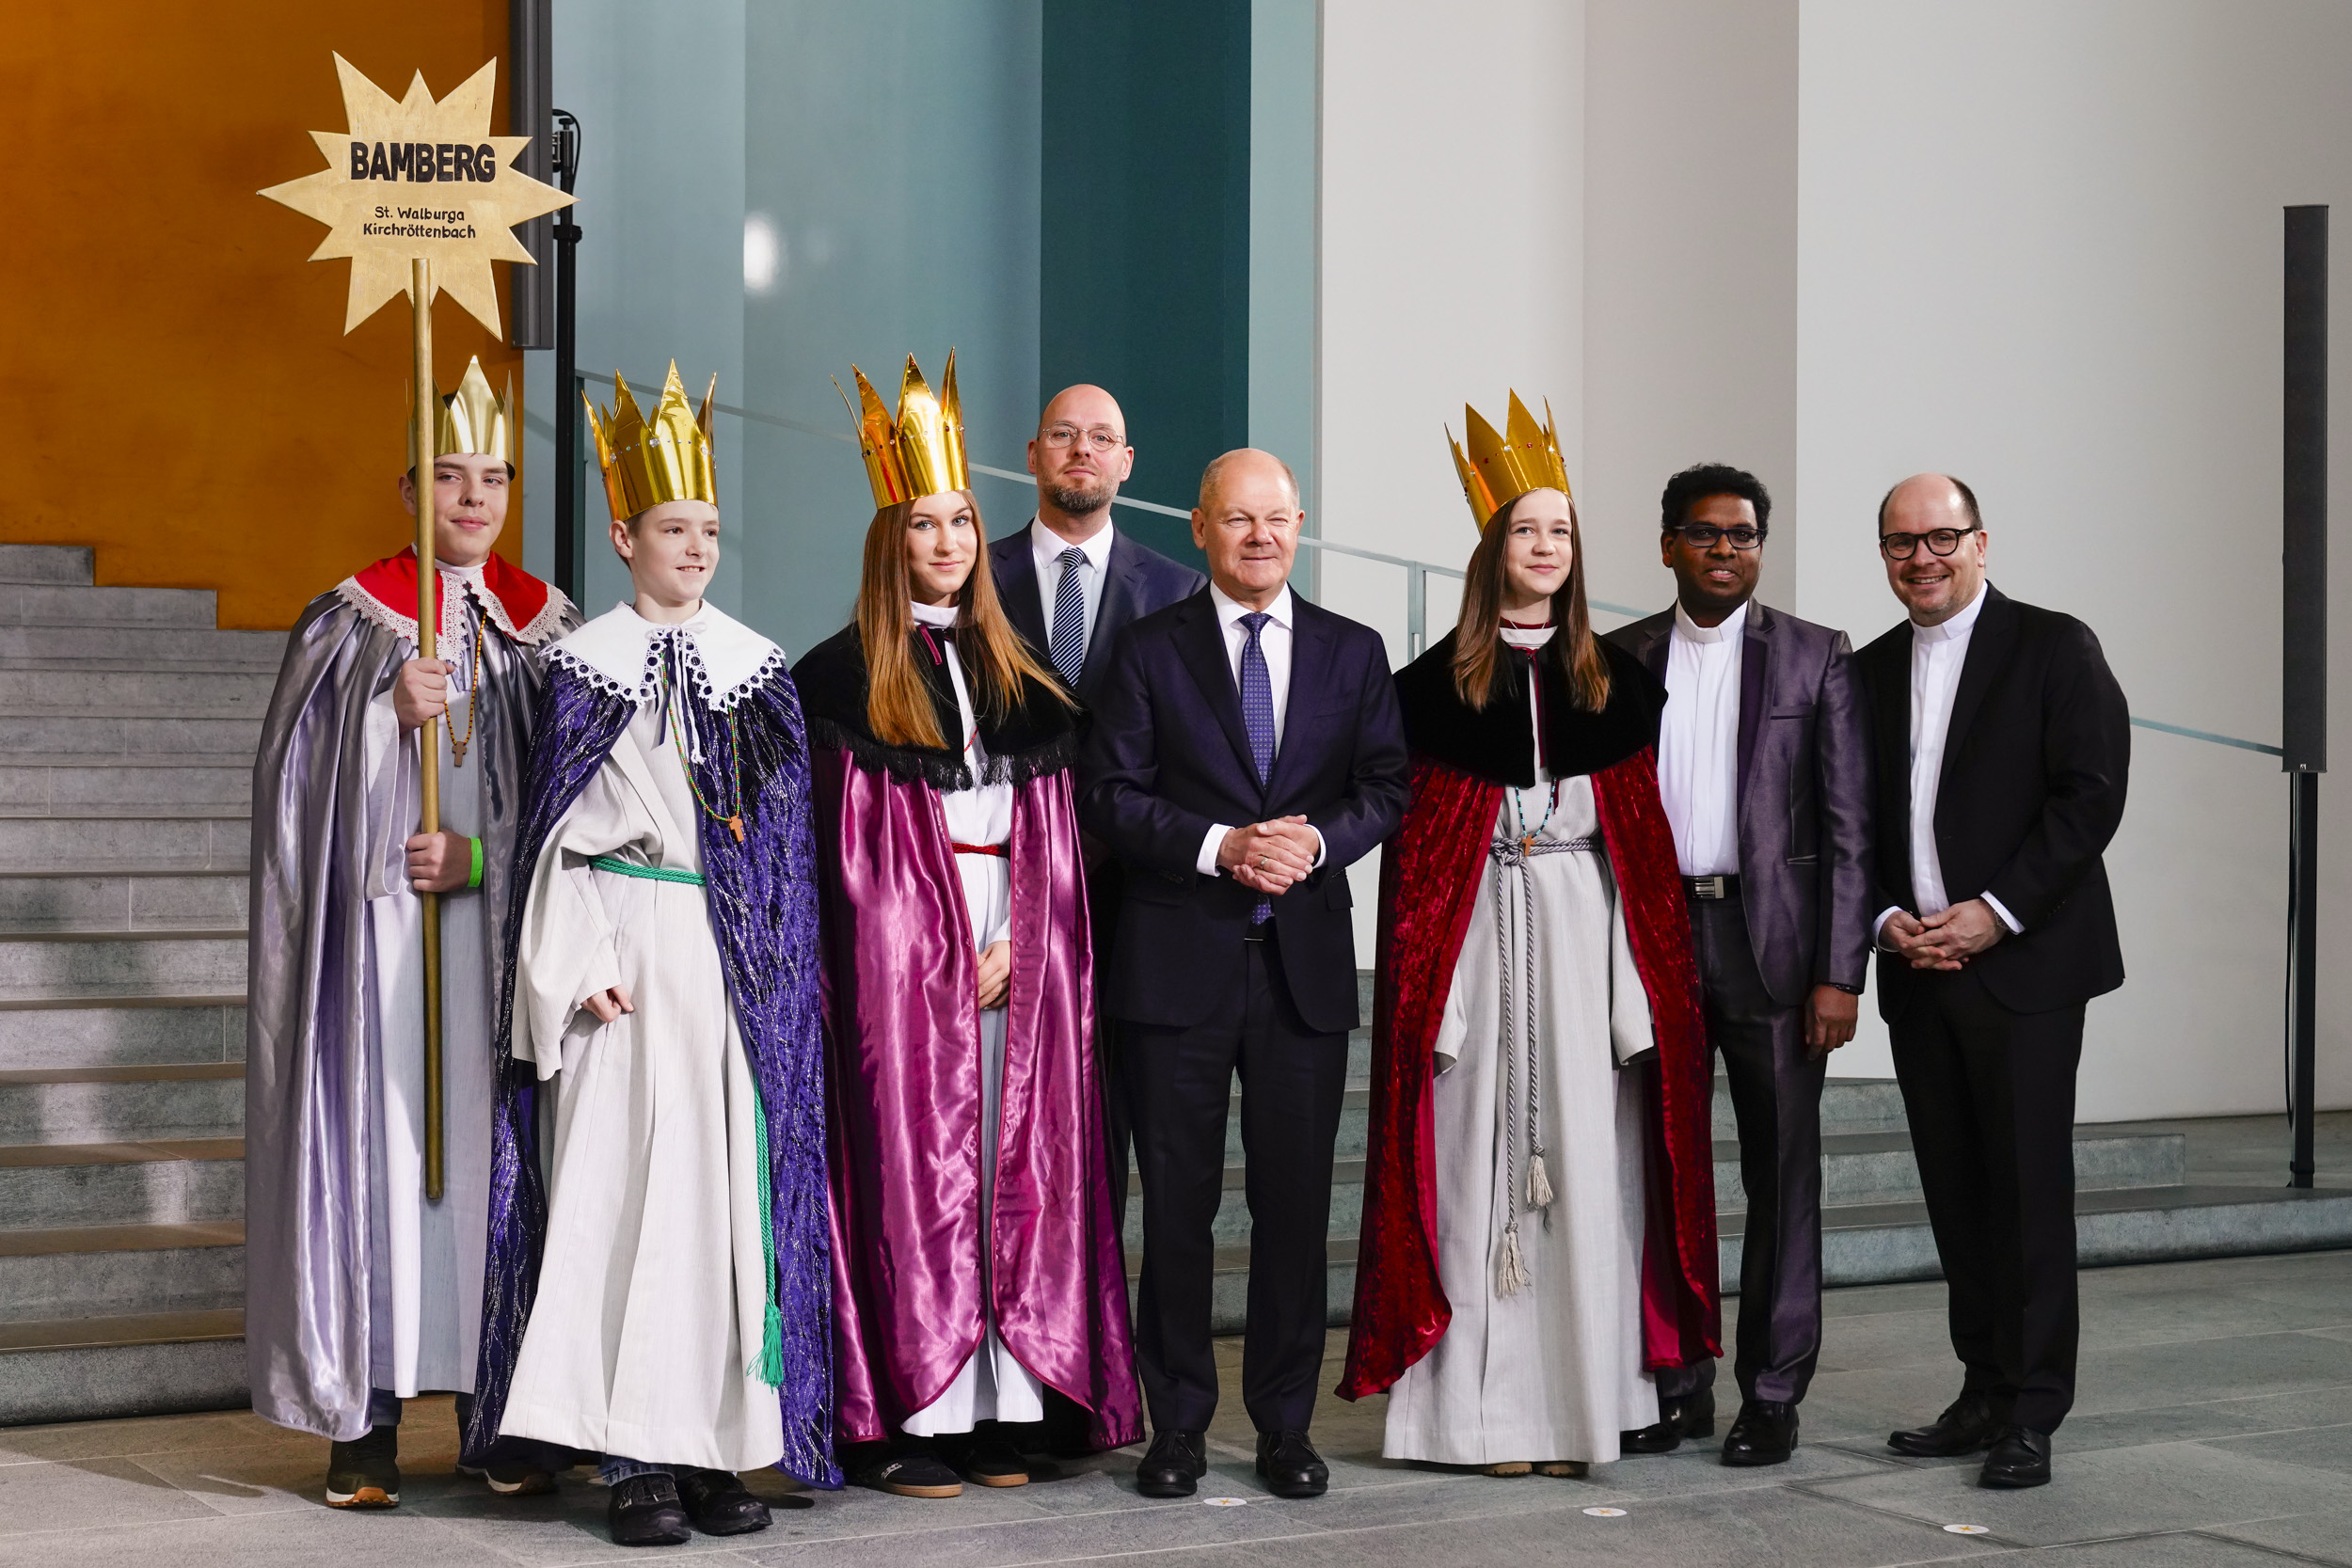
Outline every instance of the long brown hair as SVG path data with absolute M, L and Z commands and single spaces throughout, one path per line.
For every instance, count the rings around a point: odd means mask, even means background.
M 1490 517 L 1469 564 L 1455 631 L 1453 668 L 1455 689 L 1466 706 L 1484 710 L 1494 696 L 1502 646 L 1499 636 L 1506 581 L 1505 559 L 1511 515 L 1522 496 L 1502 506 Z M 1566 583 L 1552 595 L 1548 610 L 1558 630 L 1537 657 L 1549 657 L 1567 677 L 1572 703 L 1580 711 L 1599 712 L 1608 704 L 1611 683 L 1608 662 L 1590 626 L 1585 586 L 1585 558 L 1576 505 L 1569 498 L 1572 562 Z
M 867 721 L 874 737 L 889 745 L 947 749 L 950 741 L 941 734 L 930 692 L 914 662 L 911 642 L 914 623 L 906 533 L 914 501 L 888 504 L 875 513 L 866 536 L 855 618 L 868 673 Z M 1007 620 L 995 594 L 981 514 L 972 492 L 961 491 L 972 518 L 976 545 L 972 569 L 958 595 L 959 661 L 970 687 L 975 710 L 1001 721 L 1021 705 L 1023 676 L 1034 678 L 1068 706 L 1076 705 L 1051 671 L 1033 656 Z

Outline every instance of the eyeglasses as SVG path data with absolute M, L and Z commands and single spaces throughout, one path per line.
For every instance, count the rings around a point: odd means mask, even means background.
M 1742 525 L 1726 528 L 1705 524 L 1681 525 L 1676 531 L 1687 542 L 1700 550 L 1711 550 L 1719 541 L 1727 537 L 1736 550 L 1751 550 L 1758 547 L 1767 535 L 1764 528 Z
M 1888 559 L 1900 561 L 1913 559 L 1919 543 L 1924 542 L 1933 556 L 1949 557 L 1954 553 L 1963 538 L 1979 531 L 1977 526 L 1964 529 L 1938 529 L 1924 533 L 1892 532 L 1880 535 L 1879 547 Z
M 1089 449 L 1099 454 L 1109 453 L 1124 444 L 1120 435 L 1105 427 L 1099 427 L 1082 432 L 1073 425 L 1057 424 L 1044 430 L 1040 437 L 1047 447 L 1057 450 L 1069 448 L 1083 438 Z

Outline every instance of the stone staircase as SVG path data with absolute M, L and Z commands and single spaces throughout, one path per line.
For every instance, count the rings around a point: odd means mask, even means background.
M 210 592 L 93 587 L 87 549 L 0 545 L 0 1423 L 85 1418 L 244 1404 L 243 1068 L 249 793 L 252 754 L 284 642 L 281 633 L 217 631 Z M 2352 1245 L 2352 1191 L 2188 1184 L 2182 1134 L 2124 1127 L 2077 1129 L 2078 1231 L 2088 1264 Z M 1932 1277 L 1937 1269 L 1894 1085 L 1844 1080 L 1825 1095 L 1825 1271 L 1832 1285 Z M 1333 1202 L 1330 1304 L 1343 1323 L 1352 1297 L 1368 1101 L 1369 1038 L 1354 1037 Z M 1215 1307 L 1221 1331 L 1242 1326 L 1248 1236 L 1236 1107 L 1231 1121 Z M 1736 1290 L 1742 1203 L 1728 1101 L 1718 1093 L 1715 1126 L 1724 1280 Z M 1140 1204 L 1129 1204 L 1130 1261 L 1140 1258 Z
M 283 644 L 282 633 L 218 631 L 211 592 L 93 587 L 87 548 L 0 546 L 0 1423 L 222 1406 L 243 1403 L 243 1048 L 249 782 L 253 751 Z

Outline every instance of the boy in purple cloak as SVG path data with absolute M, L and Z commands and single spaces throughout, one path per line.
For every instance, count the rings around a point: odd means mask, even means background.
M 781 649 L 703 601 L 720 549 L 707 397 L 694 414 L 673 368 L 649 420 L 616 376 L 615 413 L 594 420 L 618 554 L 628 563 L 635 595 L 555 645 L 525 793 L 510 914 L 482 1352 L 467 1451 L 522 1437 L 602 1452 L 614 1543 L 646 1546 L 765 1528 L 771 1516 L 737 1472 L 773 1465 L 810 1485 L 834 1486 L 824 1102 L 808 761 L 798 699 Z

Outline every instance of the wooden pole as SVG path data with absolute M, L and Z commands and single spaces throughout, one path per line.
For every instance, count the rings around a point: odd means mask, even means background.
M 419 582 L 418 657 L 437 658 L 438 580 L 436 551 L 435 465 L 437 454 L 437 398 L 432 362 L 429 261 L 420 257 L 412 261 L 412 286 L 416 446 L 413 471 L 417 503 Z M 423 944 L 424 1106 L 424 1184 L 427 1200 L 438 1203 L 444 1188 L 444 1133 L 439 895 L 420 894 Z M 419 733 L 421 767 L 421 833 L 438 832 L 438 723 L 429 720 Z

